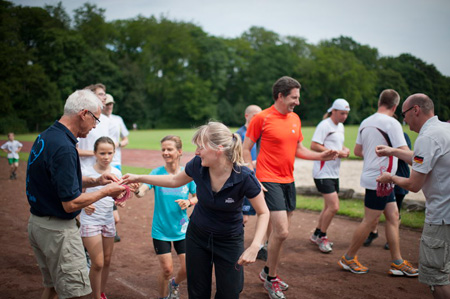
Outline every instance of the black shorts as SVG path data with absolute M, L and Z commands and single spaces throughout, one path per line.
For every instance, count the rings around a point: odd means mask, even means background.
M 287 211 L 289 212 L 295 210 L 296 206 L 296 195 L 295 184 L 294 182 L 285 184 L 268 182 L 262 182 L 263 185 L 268 191 L 264 193 L 266 203 L 270 211 Z
M 172 241 L 164 241 L 156 239 L 153 238 L 153 243 L 155 251 L 157 255 L 166 254 L 171 252 L 171 248 L 172 242 L 174 247 L 174 248 L 178 255 L 187 253 L 186 252 L 186 244 L 185 239 L 171 242 Z
M 365 197 L 364 199 L 364 203 L 366 207 L 374 210 L 384 210 L 387 204 L 388 203 L 392 202 L 396 202 L 396 200 L 393 192 L 388 196 L 382 197 L 378 197 L 376 193 L 376 190 L 366 189 Z
M 323 194 L 328 194 L 336 192 L 339 193 L 339 179 L 331 178 L 326 178 L 322 179 L 314 179 L 315 184 L 318 191 Z

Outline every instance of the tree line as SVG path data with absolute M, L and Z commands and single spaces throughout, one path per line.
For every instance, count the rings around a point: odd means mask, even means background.
M 251 27 L 238 38 L 226 38 L 209 35 L 200 27 L 192 23 L 171 20 L 164 16 L 138 17 L 123 20 L 105 21 L 104 9 L 88 3 L 75 10 L 72 19 L 60 3 L 42 8 L 17 6 L 10 2 L 0 0 L 0 114 L 0 134 L 12 130 L 19 132 L 39 131 L 45 128 L 61 115 L 65 99 L 74 91 L 93 83 L 103 82 L 116 101 L 115 113 L 120 114 L 129 127 L 135 122 L 139 128 L 193 127 L 211 119 L 219 120 L 230 126 L 240 126 L 244 122 L 243 111 L 248 104 L 257 104 L 264 109 L 272 104 L 271 88 L 276 79 L 284 75 L 298 79 L 301 84 L 301 105 L 295 109 L 305 125 L 316 125 L 335 98 L 345 98 L 352 107 L 347 123 L 356 124 L 375 111 L 379 93 L 386 88 L 396 89 L 403 99 L 415 92 L 427 93 L 434 101 L 436 113 L 442 121 L 450 118 L 450 78 L 441 74 L 435 66 L 409 54 L 402 54 L 397 57 L 381 56 L 376 48 L 361 44 L 346 36 L 342 36 L 314 44 L 307 43 L 305 39 L 297 36 L 283 36 L 261 27 Z

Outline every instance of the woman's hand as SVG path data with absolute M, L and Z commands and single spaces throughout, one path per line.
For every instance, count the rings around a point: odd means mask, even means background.
M 182 210 L 184 210 L 188 208 L 191 204 L 188 198 L 187 200 L 184 199 L 179 199 L 174 201 L 177 203 L 178 203 L 178 204 Z
M 238 264 L 244 266 L 255 262 L 256 260 L 257 254 L 260 248 L 258 247 L 260 246 L 250 246 L 243 252 L 238 261 Z

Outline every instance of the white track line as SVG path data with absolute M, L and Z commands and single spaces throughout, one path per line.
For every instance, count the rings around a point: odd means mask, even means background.
M 139 290 L 138 289 L 138 288 L 134 286 L 130 283 L 125 281 L 125 280 L 117 278 L 116 279 L 117 281 L 121 283 L 125 286 L 138 293 L 144 297 L 147 298 L 150 296 L 148 295 L 143 292 Z

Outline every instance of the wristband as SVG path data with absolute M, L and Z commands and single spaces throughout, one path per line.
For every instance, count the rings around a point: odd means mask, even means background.
M 140 190 L 138 189 L 134 192 L 136 196 L 137 195 L 140 193 Z

